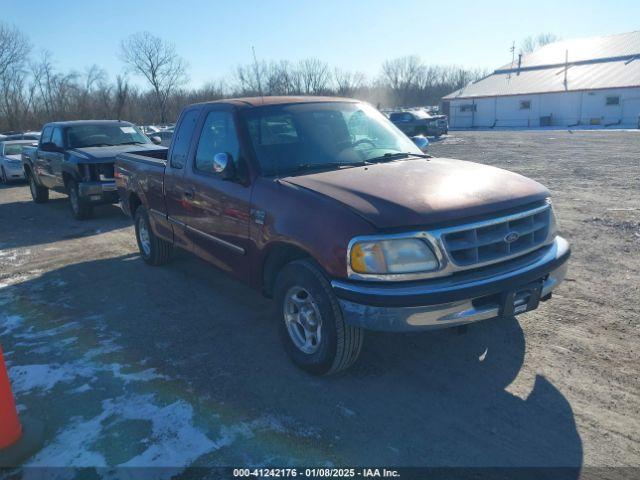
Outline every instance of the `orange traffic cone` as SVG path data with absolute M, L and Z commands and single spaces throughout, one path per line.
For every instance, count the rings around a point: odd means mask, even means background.
M 43 430 L 41 424 L 30 421 L 25 422 L 24 432 L 18 416 L 4 360 L 1 345 L 0 348 L 0 467 L 11 467 L 18 466 L 40 448 Z
M 0 450 L 9 447 L 18 441 L 22 433 L 22 428 L 20 423 L 15 405 L 11 388 L 1 348 L 0 346 Z

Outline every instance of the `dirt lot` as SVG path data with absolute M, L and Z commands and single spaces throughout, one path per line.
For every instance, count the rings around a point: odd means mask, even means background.
M 348 372 L 331 378 L 314 378 L 294 368 L 283 352 L 269 314 L 270 302 L 188 254 L 181 252 L 169 266 L 151 269 L 138 258 L 132 226 L 116 207 L 101 207 L 92 221 L 72 221 L 66 198 L 55 195 L 49 204 L 35 205 L 24 184 L 0 188 L 0 334 L 21 414 L 44 421 L 46 444 L 29 464 L 51 466 L 155 465 L 159 466 L 263 464 L 441 466 L 640 466 L 640 167 L 640 132 L 457 132 L 431 145 L 431 153 L 497 165 L 537 179 L 551 189 L 563 232 L 574 248 L 568 278 L 551 301 L 517 319 L 490 320 L 470 327 L 465 335 L 450 330 L 414 335 L 368 334 L 360 361 Z

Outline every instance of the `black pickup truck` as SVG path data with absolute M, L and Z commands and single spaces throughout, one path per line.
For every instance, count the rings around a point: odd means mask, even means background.
M 115 203 L 119 201 L 114 180 L 114 163 L 116 155 L 141 148 L 148 149 L 159 148 L 134 125 L 125 121 L 105 120 L 95 121 L 74 121 L 47 123 L 44 127 L 37 147 L 25 147 L 22 152 L 22 157 L 25 173 L 28 179 L 33 200 L 37 203 L 43 203 L 49 200 L 49 189 L 69 195 L 73 214 L 76 219 L 85 219 L 92 215 L 93 205 Z

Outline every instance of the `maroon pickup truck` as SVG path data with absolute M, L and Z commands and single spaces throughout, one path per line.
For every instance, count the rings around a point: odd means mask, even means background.
M 409 331 L 462 325 L 495 317 L 516 315 L 536 308 L 564 278 L 570 250 L 567 241 L 559 236 L 548 191 L 537 182 L 511 172 L 480 164 L 426 156 L 384 116 L 367 104 L 355 100 L 312 97 L 269 97 L 225 100 L 188 106 L 181 114 L 170 148 L 118 155 L 115 176 L 123 210 L 135 219 L 135 230 L 141 256 L 150 265 L 167 263 L 174 247 L 185 248 L 275 299 L 284 345 L 296 365 L 317 374 L 334 373 L 353 364 L 361 350 L 364 330 Z

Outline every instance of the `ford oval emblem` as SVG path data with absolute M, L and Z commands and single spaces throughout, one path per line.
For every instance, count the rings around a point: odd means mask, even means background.
M 509 232 L 504 238 L 504 241 L 507 243 L 512 243 L 519 239 L 520 236 L 518 232 L 512 231 L 513 232 Z

